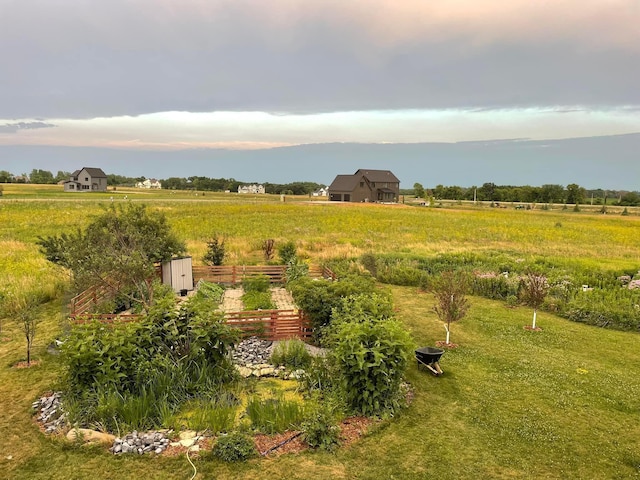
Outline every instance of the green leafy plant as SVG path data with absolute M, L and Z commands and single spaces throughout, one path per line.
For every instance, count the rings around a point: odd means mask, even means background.
M 259 275 L 255 275 L 249 276 L 244 278 L 242 282 L 243 288 L 246 292 L 268 292 L 270 285 L 270 278 L 266 275 L 261 274 Z
M 242 299 L 244 306 L 245 310 L 265 310 L 274 309 L 275 306 L 272 300 L 270 292 L 247 291 L 242 295 Z
M 253 439 L 239 432 L 232 432 L 230 434 L 218 437 L 212 449 L 212 454 L 216 457 L 226 462 L 236 462 L 245 461 L 258 455 Z
M 278 342 L 275 346 L 271 355 L 271 363 L 275 365 L 283 365 L 292 369 L 305 368 L 311 363 L 311 357 L 304 343 L 298 339 L 291 339 Z
M 282 264 L 286 265 L 295 260 L 297 253 L 296 243 L 292 241 L 288 241 L 280 246 L 278 249 L 278 253 Z
M 408 333 L 398 321 L 392 319 L 382 320 L 361 320 L 357 318 L 352 321 L 343 321 L 332 325 L 330 337 L 331 351 L 330 356 L 339 374 L 342 394 L 348 407 L 355 413 L 372 416 L 397 410 L 402 404 L 400 387 L 412 348 L 412 343 Z
M 319 406 L 302 425 L 303 435 L 305 441 L 311 448 L 315 448 L 331 452 L 335 450 L 340 444 L 340 435 L 341 429 L 336 423 L 334 417 L 327 406 Z
M 222 265 L 226 254 L 225 245 L 225 237 L 214 234 L 211 238 L 207 243 L 207 250 L 203 258 L 203 260 L 206 265 L 211 265 L 218 266 Z

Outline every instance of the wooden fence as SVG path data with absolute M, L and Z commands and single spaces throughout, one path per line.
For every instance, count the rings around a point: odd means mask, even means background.
M 294 338 L 298 338 L 304 340 L 311 338 L 312 334 L 312 329 L 310 321 L 302 311 L 298 310 L 260 310 L 256 311 L 245 311 L 225 313 L 225 322 L 230 325 L 238 328 L 242 331 L 244 336 L 248 336 L 255 335 L 268 340 L 281 340 Z
M 194 283 L 197 283 L 201 279 L 210 282 L 228 284 L 236 284 L 241 283 L 244 278 L 257 275 L 264 275 L 268 277 L 272 283 L 285 283 L 286 279 L 286 266 L 282 265 L 262 265 L 240 266 L 232 265 L 234 266 L 192 266 Z M 331 270 L 326 267 L 312 265 L 309 269 L 309 275 L 313 278 L 327 278 L 335 280 L 336 276 Z
M 295 338 L 306 340 L 312 337 L 312 329 L 310 321 L 301 310 L 259 310 L 257 311 L 243 311 L 226 313 L 224 318 L 226 324 L 240 329 L 244 337 L 255 335 L 261 338 L 274 341 Z M 74 324 L 83 324 L 97 321 L 109 325 L 114 325 L 142 320 L 143 315 L 135 314 L 79 314 L 71 317 Z

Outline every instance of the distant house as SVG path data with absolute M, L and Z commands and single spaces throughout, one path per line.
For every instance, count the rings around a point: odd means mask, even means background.
M 73 192 L 85 192 L 96 191 L 107 192 L 107 176 L 100 168 L 84 167 L 83 168 L 72 173 L 69 179 L 64 182 L 64 191 Z
M 265 194 L 265 188 L 263 185 L 259 185 L 253 184 L 254 185 L 250 185 L 238 186 L 238 193 L 241 194 Z
M 328 188 L 329 200 L 333 201 L 352 202 L 397 202 L 399 197 L 399 180 L 390 170 L 375 170 L 359 169 L 352 175 L 337 175 L 333 182 Z
M 156 179 L 146 179 L 142 182 L 138 182 L 136 185 L 137 188 L 156 189 L 161 189 L 162 187 L 160 182 Z
M 328 196 L 328 188 L 326 187 L 322 187 L 312 192 L 312 196 L 316 197 L 327 196 Z

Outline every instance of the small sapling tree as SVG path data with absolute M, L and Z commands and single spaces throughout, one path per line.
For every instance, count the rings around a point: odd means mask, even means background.
M 26 342 L 27 366 L 31 365 L 31 352 L 36 333 L 36 329 L 41 312 L 41 306 L 44 302 L 46 298 L 43 292 L 36 290 L 19 292 L 7 296 L 5 303 L 4 312 L 18 324 L 25 336 Z
M 436 300 L 436 304 L 434 309 L 440 320 L 444 322 L 446 333 L 446 345 L 450 345 L 450 327 L 451 323 L 462 319 L 467 313 L 469 306 L 468 301 L 465 296 L 468 288 L 467 279 L 461 273 L 448 272 L 444 272 L 432 282 L 432 290 Z
M 226 254 L 225 247 L 225 240 L 224 236 L 218 236 L 216 233 L 207 243 L 207 251 L 203 259 L 204 263 L 208 265 L 219 266 L 223 264 L 223 261 Z
M 528 273 L 522 282 L 521 299 L 525 304 L 533 308 L 533 317 L 531 329 L 536 330 L 536 323 L 537 309 L 543 304 L 549 289 L 549 286 L 546 277 L 542 275 L 534 273 Z
M 286 265 L 290 263 L 291 261 L 295 261 L 297 254 L 297 250 L 295 242 L 289 241 L 280 246 L 278 253 L 282 263 Z

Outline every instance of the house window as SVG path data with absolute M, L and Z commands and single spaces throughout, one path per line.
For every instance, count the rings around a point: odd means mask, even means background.
M 89 190 L 90 188 L 90 186 L 88 185 L 82 185 L 82 189 L 85 190 Z
M 373 181 L 371 185 L 374 189 L 376 187 L 376 183 L 374 182 Z
M 71 184 L 67 187 L 70 189 L 74 189 L 74 185 L 72 184 Z
M 360 187 L 364 187 L 364 183 L 362 180 L 360 183 Z
M 85 181 L 89 181 L 89 178 L 87 177 L 85 177 Z

